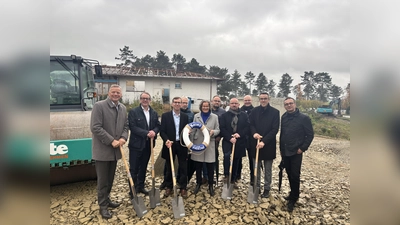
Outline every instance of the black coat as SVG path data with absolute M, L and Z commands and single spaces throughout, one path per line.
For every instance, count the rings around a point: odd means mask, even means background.
M 276 158 L 276 134 L 278 133 L 280 120 L 279 115 L 279 111 L 273 107 L 268 104 L 265 108 L 258 106 L 253 109 L 250 116 L 250 126 L 251 134 L 250 138 L 251 142 L 251 147 L 249 152 L 251 157 L 255 159 L 256 153 L 255 155 L 257 140 L 252 137 L 256 133 L 260 134 L 263 138 L 259 141 L 263 141 L 265 145 L 262 149 L 259 149 L 259 160 L 272 160 Z
M 137 108 L 131 109 L 128 116 L 129 126 L 130 131 L 131 131 L 129 143 L 129 147 L 133 149 L 133 150 L 142 151 L 145 147 L 146 142 L 148 139 L 147 135 L 150 130 L 153 130 L 156 134 L 154 138 L 154 147 L 156 138 L 157 140 L 157 133 L 159 132 L 160 124 L 157 112 L 155 111 L 149 106 L 150 121 L 148 125 L 142 108 L 140 104 Z
M 235 152 L 234 154 L 235 158 L 242 157 L 246 155 L 245 149 L 246 147 L 246 136 L 249 132 L 249 121 L 248 117 L 246 113 L 241 111 L 238 115 L 237 133 L 240 135 L 235 145 Z M 220 123 L 220 134 L 223 139 L 222 146 L 223 150 L 225 151 L 229 150 L 230 152 L 232 148 L 232 144 L 230 141 L 232 134 L 234 134 L 233 129 L 231 123 L 235 115 L 232 112 L 228 111 L 226 113 L 222 114 L 219 121 Z
M 300 148 L 303 152 L 307 150 L 311 143 L 314 137 L 314 133 L 311 121 L 307 115 L 300 113 L 299 109 L 295 109 L 297 110 L 293 113 L 287 113 L 287 112 L 282 115 L 282 121 L 280 137 L 280 150 L 282 156 L 291 156 L 297 154 L 297 150 Z
M 176 130 L 172 111 L 170 111 L 162 114 L 161 120 L 160 135 L 163 140 L 162 158 L 167 159 L 169 154 L 169 150 L 165 144 L 166 141 L 169 140 L 175 142 L 176 142 Z M 180 112 L 179 132 L 180 136 L 182 134 L 181 133 L 185 126 L 189 123 L 188 120 L 188 115 L 184 113 Z M 187 147 L 182 147 L 179 142 L 179 149 L 176 149 L 172 148 L 173 152 L 174 153 L 182 155 L 187 155 L 188 151 Z

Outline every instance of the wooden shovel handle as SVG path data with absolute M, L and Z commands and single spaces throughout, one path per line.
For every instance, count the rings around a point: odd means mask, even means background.
M 232 173 L 232 169 L 233 165 L 234 157 L 235 143 L 233 143 L 232 146 L 232 151 L 230 163 L 229 173 L 231 174 Z
M 133 190 L 134 184 L 129 168 L 127 161 L 125 157 L 124 150 L 123 152 L 122 146 L 120 146 L 121 156 L 122 154 L 122 159 L 124 163 L 125 169 L 126 169 L 130 184 L 131 184 L 131 187 Z
M 259 153 L 259 149 L 258 145 L 260 141 L 260 139 L 257 139 L 256 154 L 254 169 L 254 175 L 256 178 L 257 174 L 258 162 Z
M 171 166 L 172 175 L 173 183 L 174 187 L 176 185 L 176 181 L 174 167 L 173 156 L 172 151 L 172 147 L 169 147 L 170 162 Z
M 151 166 L 152 170 L 151 175 L 152 173 L 152 178 L 156 177 L 155 176 L 154 165 L 155 164 L 154 159 L 154 138 L 152 138 L 150 139 L 151 145 Z

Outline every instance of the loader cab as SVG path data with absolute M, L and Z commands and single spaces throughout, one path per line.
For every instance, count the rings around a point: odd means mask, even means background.
M 50 111 L 86 111 L 92 109 L 95 102 L 96 92 L 97 92 L 95 87 L 93 70 L 93 68 L 97 76 L 102 76 L 101 66 L 98 65 L 98 61 L 88 59 L 84 59 L 78 56 L 73 55 L 69 56 L 50 56 Z M 97 62 L 96 66 L 92 65 Z

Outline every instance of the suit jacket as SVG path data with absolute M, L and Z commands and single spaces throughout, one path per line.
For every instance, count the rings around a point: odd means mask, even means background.
M 263 137 L 261 141 L 265 142 L 264 143 L 264 147 L 261 149 L 259 149 L 259 160 L 272 160 L 276 158 L 276 136 L 279 129 L 280 120 L 279 115 L 279 110 L 276 109 L 268 104 L 265 108 L 258 106 L 253 109 L 250 115 L 250 124 L 251 134 L 250 139 L 252 143 L 252 146 L 249 152 L 252 158 L 255 158 L 255 155 L 257 140 L 253 138 L 254 133 L 259 133 Z
M 118 112 L 116 107 L 108 97 L 106 100 L 100 101 L 95 103 L 91 113 L 91 117 L 90 126 L 92 134 L 92 157 L 94 160 L 105 161 L 115 161 L 121 158 L 121 153 L 119 148 L 113 148 L 111 144 L 113 140 L 119 140 L 121 137 L 127 140 L 128 136 L 128 125 L 126 108 L 123 104 L 119 104 Z
M 142 108 L 140 104 L 139 106 L 135 108 L 130 111 L 128 116 L 129 126 L 130 132 L 131 130 L 129 145 L 130 150 L 142 151 L 145 147 L 146 141 L 150 139 L 148 139 L 147 135 L 150 130 L 152 130 L 157 134 L 154 138 L 154 147 L 155 145 L 155 141 L 160 128 L 160 123 L 158 119 L 158 115 L 156 111 L 155 111 L 149 106 L 150 121 L 148 125 Z
M 176 130 L 172 111 L 161 114 L 162 115 L 161 120 L 160 135 L 164 142 L 161 156 L 165 159 L 168 158 L 169 153 L 169 149 L 165 146 L 165 142 L 168 140 L 175 142 L 176 142 Z M 179 133 L 181 136 L 181 133 L 185 126 L 189 123 L 188 120 L 188 115 L 180 111 Z M 177 154 L 187 155 L 188 151 L 186 147 L 179 147 L 179 149 L 176 149 L 172 148 L 173 152 Z
M 234 154 L 235 158 L 242 157 L 246 155 L 245 149 L 247 141 L 246 137 L 249 133 L 249 129 L 250 125 L 248 117 L 246 113 L 242 111 L 238 114 L 237 132 L 241 136 L 236 141 L 235 148 L 235 152 Z M 219 121 L 220 121 L 220 134 L 223 138 L 222 147 L 224 151 L 231 151 L 232 147 L 232 143 L 230 141 L 233 133 L 234 135 L 233 129 L 231 125 L 233 119 L 235 115 L 232 112 L 228 111 L 222 115 Z

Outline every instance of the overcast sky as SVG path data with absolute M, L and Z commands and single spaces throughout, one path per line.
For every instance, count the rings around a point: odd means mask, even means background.
M 306 71 L 327 72 L 331 75 L 333 83 L 343 88 L 350 82 L 350 55 L 349 51 L 350 0 L 316 0 L 292 1 L 275 0 L 271 1 L 207 0 L 186 1 L 180 0 L 139 1 L 117 0 L 90 1 L 76 0 L 52 0 L 51 12 L 50 54 L 55 55 L 68 55 L 75 54 L 87 58 L 97 59 L 103 64 L 114 65 L 120 61 L 113 59 L 120 53 L 119 49 L 127 44 L 139 58 L 148 54 L 155 57 L 157 51 L 164 50 L 171 59 L 174 53 L 181 53 L 189 62 L 193 57 L 202 65 L 208 66 L 213 65 L 228 69 L 231 74 L 236 69 L 243 75 L 250 70 L 257 75 L 262 72 L 268 78 L 278 83 L 283 73 L 289 73 L 294 79 L 293 85 L 300 81 L 300 77 Z

